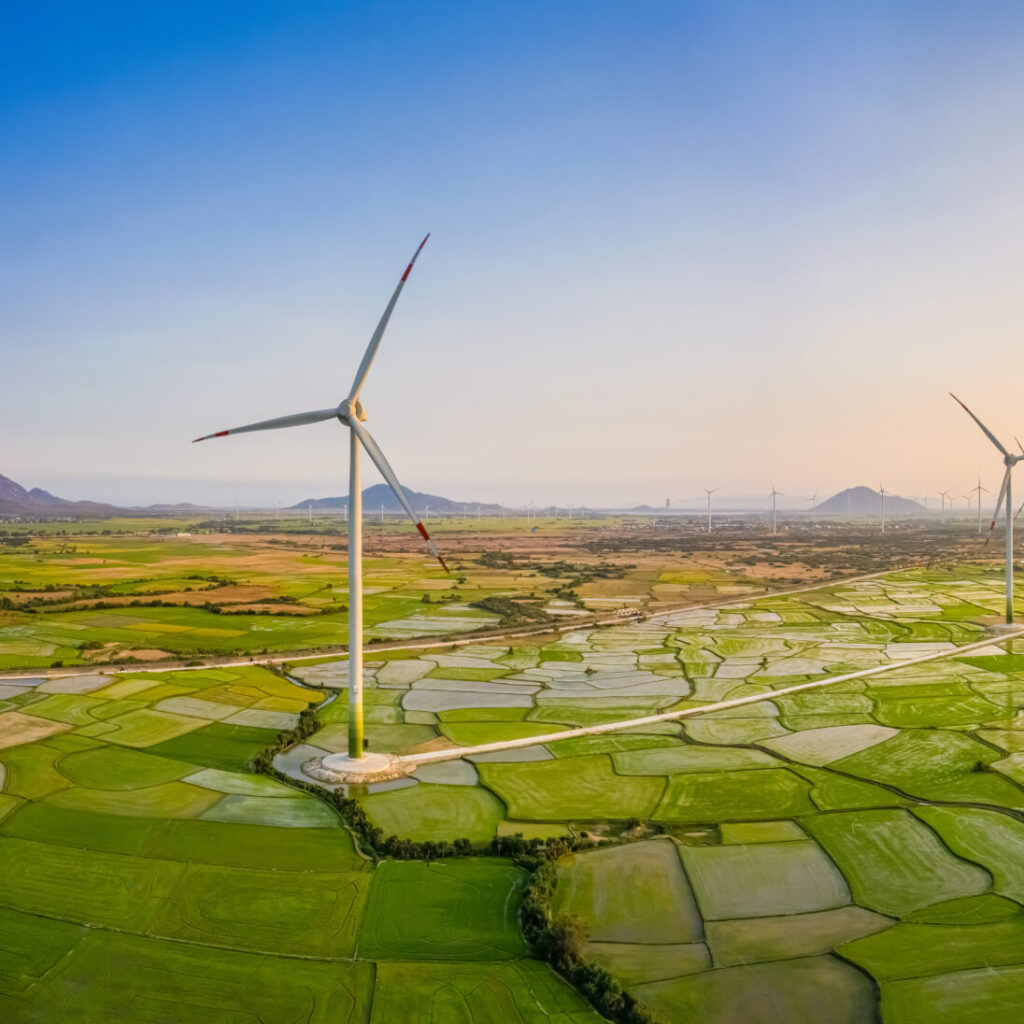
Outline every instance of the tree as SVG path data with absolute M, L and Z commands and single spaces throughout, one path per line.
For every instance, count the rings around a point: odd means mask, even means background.
M 580 959 L 589 934 L 586 922 L 576 915 L 568 914 L 555 917 L 549 926 L 546 939 L 548 948 L 545 952 L 554 963 L 568 963 Z

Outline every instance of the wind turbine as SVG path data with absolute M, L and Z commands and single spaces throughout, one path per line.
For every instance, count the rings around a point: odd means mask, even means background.
M 336 419 L 349 429 L 348 569 L 349 581 L 349 691 L 348 758 L 357 761 L 363 757 L 362 656 L 362 495 L 360 481 L 360 447 L 365 449 L 425 541 L 428 549 L 447 572 L 448 567 L 412 507 L 392 468 L 365 426 L 366 414 L 359 396 L 399 296 L 419 255 L 426 243 L 429 233 L 413 255 L 394 292 L 371 338 L 348 394 L 336 407 L 301 413 L 258 422 L 200 437 L 196 441 L 238 433 L 286 428 Z
M 707 522 L 707 533 L 710 534 L 712 530 L 711 507 L 711 495 L 721 488 L 708 489 L 703 488 L 706 494 Z
M 883 485 L 880 483 L 881 513 L 881 531 L 884 535 L 885 529 L 885 499 L 886 491 Z
M 810 508 L 809 510 L 812 515 L 814 522 L 817 522 L 817 515 L 816 511 L 818 491 L 816 487 L 814 494 L 806 499 L 810 503 Z
M 943 492 L 938 492 L 942 502 L 941 517 L 941 521 L 943 525 L 945 525 L 946 519 L 946 498 L 950 493 L 948 490 Z
M 782 496 L 782 492 L 778 492 L 772 483 L 772 488 L 769 495 L 772 502 L 771 514 L 772 520 L 772 536 L 776 535 L 776 496 Z
M 1006 511 L 1005 531 L 1006 593 L 1006 622 L 1011 625 L 1013 618 L 1013 530 L 1014 517 L 1012 505 L 1012 471 L 1015 465 L 1024 459 L 1024 446 L 1021 455 L 1013 455 L 960 399 L 951 393 L 950 394 L 970 416 L 1002 455 L 1005 468 L 1003 479 L 996 506 L 990 526 L 990 537 L 1005 499 Z

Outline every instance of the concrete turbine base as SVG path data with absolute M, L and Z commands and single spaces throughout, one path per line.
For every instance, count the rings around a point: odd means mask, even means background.
M 367 784 L 390 781 L 411 775 L 417 766 L 394 755 L 368 752 L 359 758 L 351 758 L 346 754 L 332 754 L 322 758 L 314 758 L 302 764 L 302 772 L 317 781 L 335 784 Z

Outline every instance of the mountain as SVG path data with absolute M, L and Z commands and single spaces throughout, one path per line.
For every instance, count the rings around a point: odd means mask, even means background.
M 42 489 L 36 488 L 28 490 L 7 477 L 0 475 L 0 515 L 37 517 L 44 516 L 107 516 L 119 514 L 122 510 L 110 505 L 84 501 L 74 502 L 59 498 Z
M 813 511 L 822 515 L 866 517 L 879 517 L 881 512 L 881 494 L 865 485 L 846 489 L 834 495 L 817 506 Z M 885 492 L 885 510 L 887 518 L 908 518 L 927 514 L 927 509 L 918 502 Z
M 440 496 L 406 489 L 406 493 L 414 509 L 419 513 L 429 509 L 429 513 L 461 515 L 465 512 L 474 516 L 479 511 L 490 514 L 502 512 L 502 505 L 456 501 Z M 402 512 L 402 507 L 387 484 L 378 484 L 365 489 L 362 494 L 364 512 L 369 514 L 380 509 L 382 503 L 385 512 Z M 291 511 L 320 510 L 342 510 L 348 508 L 348 500 L 347 496 L 306 499 L 291 507 Z

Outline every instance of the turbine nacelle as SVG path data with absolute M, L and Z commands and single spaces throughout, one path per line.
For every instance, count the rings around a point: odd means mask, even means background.
M 337 406 L 337 417 L 344 425 L 350 425 L 353 419 L 359 422 L 365 422 L 367 419 L 367 414 L 363 405 L 359 400 L 346 399 Z

